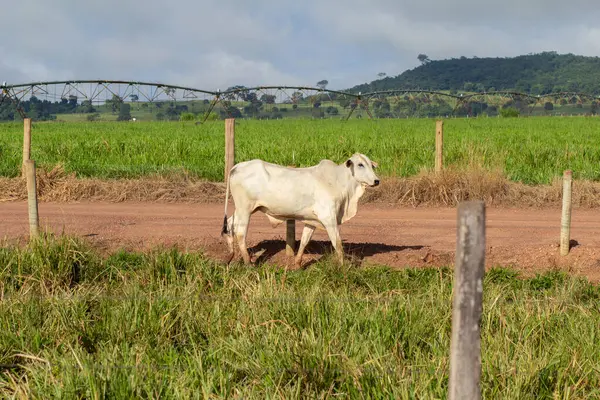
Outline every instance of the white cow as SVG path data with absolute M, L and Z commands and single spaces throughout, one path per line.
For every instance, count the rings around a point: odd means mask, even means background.
M 246 244 L 246 236 L 251 215 L 257 211 L 265 213 L 274 227 L 291 218 L 305 224 L 294 265 L 299 269 L 304 250 L 317 227 L 326 230 L 340 262 L 343 263 L 343 250 L 338 226 L 356 215 L 358 203 L 367 186 L 373 187 L 379 185 L 379 179 L 373 171 L 378 165 L 363 154 L 355 153 L 351 158 L 339 165 L 329 160 L 323 160 L 317 165 L 305 168 L 290 168 L 258 160 L 245 161 L 236 165 L 230 171 L 226 192 L 225 213 L 222 235 L 226 239 L 230 253 L 230 262 L 234 255 L 234 235 L 237 240 L 245 264 L 251 263 Z M 234 214 L 227 219 L 227 208 L 230 189 L 235 205 Z

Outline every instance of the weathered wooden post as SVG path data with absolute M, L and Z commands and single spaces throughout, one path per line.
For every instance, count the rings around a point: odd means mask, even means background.
M 23 151 L 23 157 L 22 172 L 22 176 L 25 177 L 26 175 L 25 162 L 30 159 L 31 143 L 31 118 L 24 118 L 24 128 Z
M 572 196 L 572 170 L 565 170 L 563 176 L 563 195 L 561 224 L 560 245 L 560 252 L 561 256 L 565 256 L 569 254 L 570 248 L 570 234 L 571 214 L 572 206 L 571 202 Z
M 37 238 L 39 234 L 38 202 L 37 197 L 36 174 L 35 161 L 29 159 L 24 162 L 27 185 L 28 201 L 28 212 L 30 232 L 30 239 Z
M 225 120 L 225 164 L 224 179 L 226 183 L 228 182 L 229 172 L 233 167 L 235 163 L 235 118 L 229 118 Z
M 436 148 L 435 165 L 435 169 L 436 173 L 441 171 L 443 168 L 443 120 L 438 120 L 436 123 Z
M 481 368 L 480 323 L 482 311 L 484 269 L 485 259 L 485 205 L 483 201 L 460 202 L 458 207 L 457 226 L 457 242 L 453 297 L 451 348 L 450 361 L 449 400 L 470 399 L 481 399 L 480 384 Z
M 295 233 L 295 228 L 296 224 L 294 219 L 286 221 L 286 256 L 294 256 L 296 244 Z

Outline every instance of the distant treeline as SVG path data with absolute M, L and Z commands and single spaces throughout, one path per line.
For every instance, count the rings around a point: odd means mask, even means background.
M 106 100 L 103 105 L 94 105 L 90 100 L 85 100 L 78 102 L 77 96 L 71 95 L 66 98 L 53 102 L 46 100 L 41 100 L 34 96 L 27 100 L 22 101 L 18 104 L 29 118 L 40 121 L 56 119 L 56 114 L 71 114 L 76 113 L 89 114 L 89 120 L 93 120 L 101 113 L 111 113 L 118 114 L 118 120 L 127 120 L 131 119 L 131 103 L 123 102 L 116 95 L 111 99 Z M 158 119 L 168 119 L 175 120 L 180 118 L 180 114 L 188 110 L 187 105 L 176 104 L 176 102 L 156 102 L 152 105 L 163 112 L 157 112 Z M 12 100 L 7 97 L 0 97 L 1 102 L 0 107 L 0 121 L 10 121 L 21 118 Z M 141 103 L 139 107 L 148 108 L 148 103 Z
M 478 92 L 502 90 L 508 90 L 539 95 L 562 92 L 579 92 L 593 94 L 600 94 L 600 57 L 589 57 L 570 54 L 558 54 L 554 52 L 544 52 L 539 54 L 525 55 L 512 58 L 465 58 L 442 60 L 431 60 L 425 55 L 418 56 L 422 65 L 394 77 L 390 76 L 353 87 L 348 91 L 355 92 L 363 92 L 400 89 L 416 89 L 458 92 Z
M 350 93 L 412 89 L 445 91 L 451 94 L 500 91 L 512 91 L 537 95 L 565 92 L 576 92 L 600 95 L 600 57 L 587 57 L 570 54 L 560 55 L 555 52 L 544 52 L 539 54 L 527 55 L 510 58 L 465 58 L 436 61 L 421 53 L 418 58 L 423 65 L 393 77 L 379 72 L 380 79 L 348 89 Z M 325 118 L 340 118 L 358 108 L 367 108 L 379 118 L 427 117 L 451 114 L 457 116 L 486 114 L 490 116 L 528 112 L 528 103 L 522 99 L 515 99 L 496 104 L 490 104 L 480 101 L 470 101 L 457 107 L 449 99 L 439 98 L 428 99 L 415 95 L 408 95 L 385 97 L 373 100 L 368 104 L 358 104 L 354 97 L 328 93 L 308 96 L 301 91 L 293 92 L 283 104 L 276 104 L 276 96 L 271 94 L 261 94 L 248 90 L 243 86 L 231 86 L 225 93 L 211 115 L 211 119 L 233 117 L 237 118 L 272 119 L 292 117 Z M 131 120 L 131 106 L 153 113 L 150 118 L 158 120 L 194 119 L 203 114 L 209 109 L 209 100 L 198 101 L 194 104 L 174 101 L 149 103 L 139 101 L 138 95 L 130 95 L 130 102 L 124 102 L 116 96 L 100 105 L 70 95 L 58 101 L 41 100 L 34 96 L 20 103 L 26 115 L 34 120 L 53 120 L 59 114 L 88 114 L 84 117 L 91 121 L 106 113 L 118 114 L 117 120 Z M 558 100 L 544 100 L 542 113 L 549 114 L 553 112 L 583 114 L 597 114 L 599 107 L 598 101 L 583 100 L 573 96 L 567 96 Z M 0 95 L 0 121 L 16 120 L 20 118 L 13 101 Z M 323 90 L 328 82 L 324 80 L 317 83 Z M 554 106 L 568 106 L 558 110 Z

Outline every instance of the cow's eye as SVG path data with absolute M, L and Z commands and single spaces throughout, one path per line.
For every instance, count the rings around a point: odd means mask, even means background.
M 364 168 L 364 165 L 361 163 L 360 163 L 357 165 L 361 168 Z

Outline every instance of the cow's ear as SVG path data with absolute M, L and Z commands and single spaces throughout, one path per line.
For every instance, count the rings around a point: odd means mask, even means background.
M 353 163 L 351 159 L 349 159 L 346 161 L 346 165 L 349 169 L 351 167 Z

